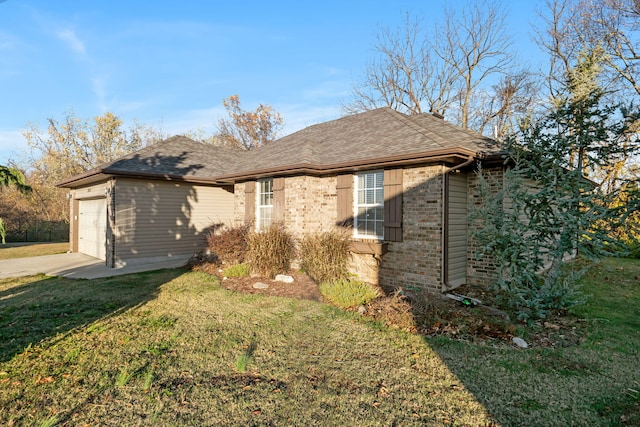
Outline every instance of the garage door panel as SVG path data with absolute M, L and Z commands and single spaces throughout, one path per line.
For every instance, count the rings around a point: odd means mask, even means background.
M 106 223 L 107 219 L 106 204 L 106 198 L 85 200 L 79 200 L 78 250 L 79 252 L 104 260 L 106 257 Z

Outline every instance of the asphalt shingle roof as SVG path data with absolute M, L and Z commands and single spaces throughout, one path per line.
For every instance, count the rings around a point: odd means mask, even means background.
M 231 182 L 237 177 L 248 177 L 261 171 L 268 171 L 276 173 L 307 168 L 320 171 L 349 165 L 370 164 L 392 158 L 421 158 L 430 153 L 454 153 L 465 156 L 497 153 L 502 150 L 498 143 L 477 133 L 462 129 L 430 114 L 406 115 L 386 107 L 310 126 L 250 152 L 200 143 L 183 136 L 175 136 L 62 182 L 60 186 L 71 186 L 101 174 L 113 175 L 144 176 L 169 179 L 187 179 L 213 182 Z
M 371 159 L 379 159 L 401 155 L 422 154 L 432 151 L 451 150 L 458 148 L 479 154 L 484 153 L 498 152 L 500 147 L 496 142 L 477 133 L 464 130 L 441 119 L 428 114 L 408 116 L 388 108 L 381 108 L 366 112 L 311 126 L 282 138 L 252 151 L 240 161 L 235 172 L 237 174 L 259 170 L 285 169 L 292 165 L 304 165 L 327 166 Z
M 240 150 L 200 143 L 183 136 L 175 136 L 149 146 L 117 160 L 98 167 L 105 173 L 135 173 L 155 175 L 164 175 L 170 177 L 188 177 L 211 178 L 217 175 L 233 172 L 240 157 L 245 153 Z

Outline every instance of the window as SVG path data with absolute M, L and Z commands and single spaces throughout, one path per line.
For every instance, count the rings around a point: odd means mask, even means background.
M 273 179 L 258 180 L 257 203 L 257 209 L 256 226 L 257 230 L 261 230 L 270 226 L 273 220 L 273 202 L 274 198 L 273 189 Z
M 354 223 L 355 237 L 383 239 L 384 231 L 384 174 L 382 171 L 357 174 L 355 177 L 354 212 Z

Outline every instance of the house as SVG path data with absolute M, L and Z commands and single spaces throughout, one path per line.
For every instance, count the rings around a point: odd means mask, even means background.
M 497 143 L 476 133 L 464 130 L 430 114 L 408 116 L 386 107 L 308 127 L 250 152 L 240 152 L 195 143 L 183 137 L 176 137 L 59 184 L 71 189 L 72 207 L 71 247 L 73 251 L 85 252 L 82 240 L 89 239 L 91 247 L 106 248 L 107 255 L 93 251 L 115 267 L 138 257 L 184 255 L 204 244 L 203 233 L 216 222 L 238 225 L 250 221 L 259 229 L 274 221 L 282 221 L 294 236 L 300 238 L 305 234 L 342 228 L 353 235 L 351 269 L 367 281 L 388 286 L 413 286 L 444 290 L 464 284 L 487 280 L 492 274 L 492 261 L 476 256 L 469 236 L 468 209 L 473 202 L 477 183 L 473 171 L 477 162 L 499 178 L 502 173 L 503 152 Z M 83 215 L 93 218 L 102 214 L 106 229 L 88 224 Z M 85 227 L 92 235 L 85 237 Z

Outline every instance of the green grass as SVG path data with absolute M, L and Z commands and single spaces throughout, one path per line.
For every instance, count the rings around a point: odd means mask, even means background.
M 576 345 L 547 347 L 535 346 L 526 351 L 464 343 L 441 337 L 426 340 L 452 371 L 487 409 L 501 425 L 536 425 L 555 426 L 578 425 L 599 426 L 640 425 L 640 402 L 634 391 L 640 387 L 640 260 L 608 259 L 592 267 L 582 281 L 584 293 L 590 295 L 589 303 L 574 309 L 574 332 L 581 337 Z
M 0 260 L 19 258 L 31 257 L 56 254 L 65 253 L 69 250 L 69 242 L 63 243 L 44 243 L 28 244 L 17 246 L 11 244 L 3 245 L 0 244 Z
M 583 425 L 596 426 L 639 425 L 640 341 L 638 323 L 640 261 L 606 260 L 586 278 L 584 290 L 594 296 L 589 304 L 575 311 L 585 319 L 574 323 L 582 339 L 577 346 L 519 349 L 497 341 L 470 343 L 443 337 L 425 338 L 386 328 L 380 323 L 321 303 L 241 294 L 219 287 L 217 279 L 204 273 L 168 270 L 96 280 L 74 280 L 39 276 L 0 281 L 0 425 L 99 425 L 106 420 L 115 425 L 458 425 Z
M 236 264 L 223 269 L 223 276 L 228 278 L 243 277 L 248 276 L 250 273 L 249 266 L 246 264 Z
M 366 304 L 378 296 L 378 292 L 371 286 L 361 281 L 353 279 L 343 279 L 324 282 L 319 285 L 319 289 L 323 296 L 334 305 L 343 308 L 351 308 Z
M 0 280 L 0 311 L 4 316 L 0 324 L 3 336 L 0 340 L 0 425 L 39 425 L 54 420 L 60 425 L 98 425 L 106 420 L 115 425 L 348 425 L 440 425 L 448 421 L 465 425 L 482 425 L 489 420 L 487 413 L 420 337 L 389 330 L 358 316 L 321 303 L 243 294 L 222 289 L 215 278 L 203 273 L 167 270 L 106 279 L 77 281 L 42 276 Z

